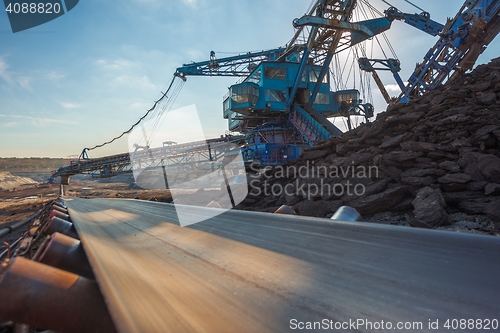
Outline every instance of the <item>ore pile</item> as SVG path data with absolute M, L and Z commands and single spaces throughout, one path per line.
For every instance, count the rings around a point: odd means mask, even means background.
M 362 125 L 352 131 L 308 149 L 296 160 L 284 167 L 276 167 L 257 177 L 251 178 L 250 194 L 238 208 L 250 210 L 273 211 L 283 204 L 292 206 L 299 215 L 322 217 L 330 217 L 339 206 L 346 205 L 356 208 L 367 222 L 378 217 L 383 212 L 397 213 L 400 219 L 406 220 L 411 226 L 432 228 L 440 226 L 448 226 L 459 221 L 469 223 L 469 228 L 491 232 L 500 229 L 500 57 L 485 65 L 478 66 L 473 72 L 464 75 L 442 87 L 426 94 L 409 104 L 399 104 L 388 107 L 387 111 L 379 114 L 374 122 Z M 358 185 L 358 193 L 353 193 L 352 184 L 362 184 L 365 191 L 361 194 L 362 185 Z M 347 191 L 348 180 L 351 185 L 351 193 L 340 191 L 341 187 Z M 371 166 L 372 174 L 358 172 L 364 167 L 367 171 Z M 302 167 L 302 173 L 293 173 Z M 348 167 L 355 168 L 355 175 Z M 332 191 L 333 185 L 337 191 Z

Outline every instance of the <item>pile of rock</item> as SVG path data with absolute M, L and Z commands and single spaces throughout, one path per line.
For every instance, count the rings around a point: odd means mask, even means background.
M 5 171 L 0 171 L 0 190 L 8 190 L 21 189 L 35 186 L 38 182 L 28 177 L 14 175 L 9 172 Z
M 307 216 L 330 217 L 339 206 L 348 205 L 357 209 L 367 221 L 379 212 L 397 212 L 407 216 L 410 225 L 420 227 L 435 227 L 456 222 L 456 216 L 449 214 L 485 215 L 500 228 L 500 57 L 485 65 L 479 66 L 472 72 L 407 104 L 399 104 L 388 107 L 387 111 L 379 114 L 374 122 L 362 125 L 352 131 L 306 150 L 301 157 L 287 166 L 270 169 L 265 173 L 250 179 L 250 195 L 238 208 L 252 210 L 273 211 L 283 204 L 293 206 L 298 214 Z

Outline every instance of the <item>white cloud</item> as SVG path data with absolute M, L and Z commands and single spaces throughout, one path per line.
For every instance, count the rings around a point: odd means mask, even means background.
M 51 71 L 46 75 L 47 79 L 52 80 L 57 80 L 61 79 L 65 77 L 65 75 L 56 71 Z
M 4 127 L 13 127 L 18 124 L 18 122 L 12 121 L 13 122 L 2 123 L 1 126 Z
M 61 119 L 41 118 L 27 116 L 15 115 L 10 115 L 0 114 L 0 117 L 7 118 L 24 119 L 30 122 L 31 125 L 39 127 L 43 127 L 48 126 L 54 124 L 76 124 L 76 122 Z
M 140 67 L 140 63 L 120 58 L 111 61 L 107 61 L 103 59 L 100 59 L 96 61 L 96 63 L 101 69 L 113 71 L 120 71 L 125 70 L 130 71 L 128 70 L 138 68 Z
M 10 85 L 14 85 L 15 81 L 13 80 L 9 71 L 8 70 L 8 66 L 6 62 L 0 57 L 0 77 Z
M 16 80 L 21 87 L 31 92 L 33 92 L 33 89 L 30 84 L 33 80 L 31 77 L 27 76 L 19 76 Z
M 396 84 L 390 84 L 384 86 L 387 91 L 388 92 L 390 96 L 398 96 L 401 92 L 401 88 Z M 404 82 L 405 86 L 407 83 L 408 82 Z
M 73 109 L 82 107 L 83 106 L 75 103 L 59 101 L 58 102 L 63 108 L 68 109 Z
M 137 112 L 142 112 L 149 109 L 150 108 L 152 103 L 150 102 L 131 102 L 130 104 L 129 102 L 128 110 L 134 111 Z
M 191 61 L 195 61 L 195 62 L 207 60 L 209 59 L 209 56 L 206 51 L 205 53 L 195 49 L 190 49 L 186 51 L 185 52 L 185 59 L 189 59 Z M 187 63 L 187 61 L 184 62 Z
M 135 91 L 143 89 L 153 90 L 154 91 L 158 89 L 155 84 L 152 83 L 150 77 L 144 74 L 144 66 L 142 62 L 138 61 L 133 61 L 122 58 L 112 60 L 100 59 L 95 62 L 103 76 L 102 81 L 108 81 L 111 85 L 120 89 L 126 88 L 130 88 Z
M 9 66 L 5 60 L 0 57 L 0 78 L 4 80 L 9 86 L 18 88 L 20 87 L 33 93 L 33 89 L 31 85 L 33 81 L 33 77 L 25 75 L 16 75 L 9 70 Z
M 123 75 L 116 77 L 113 81 L 113 83 L 121 86 L 125 86 L 130 87 L 136 89 L 146 89 L 154 91 L 156 89 L 157 89 L 155 85 L 151 82 L 148 76 L 137 76 Z

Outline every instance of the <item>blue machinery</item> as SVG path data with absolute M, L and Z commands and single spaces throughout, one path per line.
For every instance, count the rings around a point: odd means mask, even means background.
M 453 19 L 448 21 L 440 33 L 440 38 L 433 48 L 425 55 L 424 60 L 410 77 L 408 84 L 399 97 L 401 101 L 407 103 L 411 98 L 420 96 L 427 91 L 432 90 L 447 80 L 451 80 L 467 70 L 471 70 L 479 56 L 500 31 L 500 22 L 499 18 L 500 0 L 467 0 Z
M 177 69 L 176 75 L 184 79 L 190 75 L 231 76 L 245 76 L 243 82 L 231 86 L 223 101 L 223 117 L 228 120 L 228 129 L 246 135 L 247 143 L 243 151 L 247 162 L 255 162 L 261 165 L 278 165 L 298 157 L 304 148 L 342 133 L 327 118 L 339 116 L 364 115 L 367 121 L 373 114 L 373 107 L 369 104 L 362 104 L 358 90 L 331 91 L 328 72 L 333 55 L 389 29 L 393 20 L 400 20 L 433 36 L 440 36 L 439 42 L 426 54 L 423 63 L 418 66 L 406 86 L 399 76 L 400 64 L 398 59 L 375 59 L 359 58 L 359 65 L 362 70 L 370 72 L 388 104 L 396 101 L 408 103 L 411 97 L 417 97 L 465 71 L 470 70 L 480 54 L 500 30 L 498 17 L 500 0 L 467 0 L 455 18 L 443 25 L 430 19 L 429 13 L 412 14 L 404 13 L 393 7 L 385 11 L 385 17 L 353 23 L 349 21 L 357 0 L 318 0 L 308 14 L 293 21 L 297 32 L 287 47 L 226 58 L 217 60 L 212 50 L 209 61 L 184 65 Z M 377 74 L 377 70 L 390 70 L 403 93 L 395 100 L 390 98 Z
M 421 30 L 433 36 L 439 36 L 439 40 L 426 54 L 422 63 L 418 65 L 405 86 L 397 74 L 399 70 L 399 62 L 394 59 L 380 60 L 358 59 L 361 69 L 371 72 L 387 103 L 393 102 L 389 97 L 375 70 L 390 70 L 395 76 L 396 80 L 402 91 L 396 101 L 407 103 L 413 98 L 418 97 L 465 72 L 472 69 L 479 56 L 500 31 L 500 22 L 499 18 L 500 6 L 500 0 L 466 0 L 456 16 L 443 25 L 431 20 L 429 13 L 411 14 L 403 13 L 392 7 L 385 11 L 386 18 L 392 21 L 400 20 Z M 376 63 L 383 65 L 383 67 L 375 68 Z
M 297 30 L 291 41 L 286 47 L 218 59 L 212 50 L 209 61 L 186 64 L 176 70 L 175 76 L 185 81 L 187 76 L 228 76 L 243 77 L 242 81 L 231 86 L 223 101 L 223 117 L 228 120 L 228 131 L 244 134 L 245 143 L 242 150 L 246 163 L 256 163 L 262 166 L 279 165 L 297 158 L 305 148 L 343 133 L 327 119 L 332 117 L 356 115 L 365 117 L 368 122 L 373 115 L 373 106 L 360 100 L 360 93 L 356 90 L 331 91 L 329 69 L 330 63 L 335 54 L 388 30 L 394 20 L 400 20 L 433 36 L 439 36 L 438 42 L 431 48 L 410 78 L 406 87 L 399 75 L 400 64 L 398 59 L 375 59 L 359 58 L 360 69 L 371 72 L 387 103 L 405 102 L 435 88 L 444 82 L 472 68 L 478 57 L 500 31 L 500 0 L 467 0 L 455 17 L 443 25 L 431 20 L 429 13 L 412 14 L 404 13 L 392 6 L 384 12 L 385 17 L 357 22 L 350 22 L 358 0 L 317 0 L 306 15 L 292 22 Z M 115 155 L 119 159 L 115 163 L 104 158 L 91 161 L 84 157 L 85 150 L 78 162 L 57 171 L 56 176 L 69 176 L 77 173 L 100 171 L 103 175 L 115 173 L 125 169 L 130 160 L 124 155 Z M 402 91 L 398 98 L 391 99 L 377 74 L 377 70 L 390 70 Z M 360 1 L 369 5 L 367 0 Z
M 309 13 L 293 22 L 297 31 L 291 42 L 286 48 L 276 49 L 221 59 L 216 59 L 215 53 L 211 52 L 210 61 L 184 65 L 176 70 L 176 75 L 184 79 L 190 75 L 233 76 L 245 76 L 244 81 L 231 86 L 223 101 L 223 117 L 228 120 L 228 130 L 245 134 L 247 143 L 243 150 L 243 155 L 247 163 L 257 163 L 262 166 L 283 164 L 298 157 L 304 148 L 343 133 L 327 119 L 336 116 L 363 115 L 368 119 L 373 116 L 373 107 L 369 104 L 362 104 L 358 90 L 330 91 L 329 66 L 334 54 L 368 39 L 389 29 L 392 22 L 385 17 L 353 23 L 349 21 L 357 1 L 351 0 L 339 1 L 323 0 L 316 2 Z

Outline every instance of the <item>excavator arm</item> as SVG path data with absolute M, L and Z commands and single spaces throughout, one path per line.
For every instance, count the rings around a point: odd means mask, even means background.
M 210 60 L 201 62 L 195 62 L 188 64 L 183 64 L 182 67 L 177 68 L 175 75 L 185 80 L 187 76 L 247 76 L 254 70 L 257 64 L 263 61 L 273 61 L 279 58 L 284 52 L 286 48 L 278 48 L 269 50 L 256 52 L 250 52 L 234 56 L 217 59 L 214 51 L 210 51 Z
M 374 80 L 385 100 L 389 104 L 395 102 L 389 95 L 376 70 L 391 71 L 398 85 L 402 91 L 406 88 L 398 73 L 401 69 L 399 59 L 376 59 L 360 58 L 358 61 L 360 69 L 371 73 Z M 439 35 L 445 26 L 435 21 L 431 20 L 429 12 L 424 12 L 417 14 L 404 13 L 392 6 L 384 12 L 385 18 L 391 22 L 399 20 L 433 36 Z M 377 68 L 377 64 L 382 66 Z
M 444 25 L 430 19 L 430 14 L 427 12 L 423 12 L 419 14 L 414 14 L 404 13 L 395 8 L 396 7 L 391 7 L 385 11 L 384 10 L 385 17 L 391 21 L 398 20 L 402 21 L 416 28 L 433 36 L 437 36 L 444 29 Z
M 415 70 L 408 80 L 408 84 L 404 87 L 397 101 L 405 103 L 409 102 L 411 98 L 420 96 L 426 92 L 434 89 L 446 81 L 454 78 L 466 71 L 472 69 L 479 56 L 500 31 L 500 0 L 467 0 L 453 19 L 449 19 L 445 26 L 430 19 L 429 13 L 411 14 L 401 12 L 396 7 L 391 7 L 383 13 L 389 21 L 399 20 L 431 35 L 440 37 L 436 44 L 426 54 L 423 62 L 417 65 Z M 362 70 L 371 72 L 386 101 L 391 101 L 375 70 L 391 70 L 400 86 L 401 82 L 397 77 L 397 71 L 387 63 L 381 68 L 374 68 L 373 63 L 384 64 L 379 60 L 362 58 L 358 60 Z M 388 62 L 395 59 L 387 59 Z
M 479 56 L 500 31 L 500 0 L 467 0 L 457 14 L 454 19 L 448 21 L 441 33 L 440 38 L 433 48 L 426 54 L 422 63 L 417 65 L 415 71 L 411 76 L 408 84 L 399 97 L 400 102 L 408 103 L 412 97 L 417 97 L 428 91 L 433 90 L 438 86 L 446 81 L 454 78 L 472 68 Z

